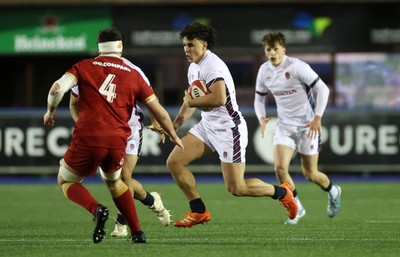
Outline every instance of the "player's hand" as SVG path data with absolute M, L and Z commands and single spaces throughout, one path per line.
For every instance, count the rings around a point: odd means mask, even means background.
M 190 101 L 192 98 L 188 92 L 189 91 L 185 90 L 184 93 L 183 101 L 185 105 L 189 108 L 192 108 L 190 104 Z
M 182 141 L 181 140 L 178 136 L 174 136 L 176 137 L 170 137 L 170 139 L 174 144 L 180 148 L 179 154 L 181 155 L 182 154 L 184 150 L 184 146 Z
M 148 126 L 147 127 L 147 128 L 155 132 L 159 135 L 159 139 L 158 143 L 165 143 L 165 138 L 166 138 L 164 129 L 160 128 L 162 127 L 157 127 L 152 124 Z
M 45 125 L 49 127 L 53 127 L 55 122 L 54 119 L 55 121 L 55 112 L 50 113 L 52 112 L 47 111 L 44 115 L 43 118 L 44 122 L 44 126 Z
M 166 136 L 164 131 L 163 133 L 159 133 L 159 139 L 157 143 L 161 143 L 164 144 L 165 142 L 165 140 Z
M 309 129 L 308 133 L 308 137 L 311 138 L 315 139 L 318 135 L 321 135 L 321 117 L 316 115 L 305 127 L 308 127 Z
M 272 118 L 270 117 L 264 118 L 266 117 L 262 118 L 259 120 L 261 133 L 263 139 L 264 135 L 264 132 L 267 124 Z

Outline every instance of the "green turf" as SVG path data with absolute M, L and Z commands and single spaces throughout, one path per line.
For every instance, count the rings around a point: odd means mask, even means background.
M 336 218 L 328 218 L 326 214 L 327 196 L 316 186 L 310 183 L 299 183 L 297 187 L 307 214 L 298 225 L 283 225 L 286 215 L 284 210 L 278 202 L 268 198 L 235 198 L 226 191 L 224 185 L 219 183 L 209 184 L 201 182 L 198 186 L 204 200 L 212 215 L 211 223 L 188 228 L 163 227 L 154 214 L 139 202 L 136 204 L 143 229 L 147 234 L 148 244 L 132 244 L 125 239 L 116 239 L 109 236 L 100 244 L 93 244 L 91 238 L 93 226 L 91 215 L 82 208 L 65 199 L 56 185 L 43 184 L 35 185 L 18 184 L 12 185 L 0 185 L 1 204 L 0 209 L 0 256 L 75 256 L 145 256 L 170 257 L 225 256 L 233 257 L 262 256 L 292 256 L 296 257 L 325 256 L 375 256 L 379 257 L 400 256 L 400 200 L 398 183 L 342 183 L 342 209 Z M 188 204 L 183 195 L 175 184 L 144 184 L 148 191 L 156 190 L 162 193 L 165 206 L 169 208 L 176 219 L 180 218 L 188 209 Z M 107 224 L 107 236 L 112 230 L 116 209 L 103 184 L 87 184 L 87 186 L 100 201 L 109 207 L 112 214 Z

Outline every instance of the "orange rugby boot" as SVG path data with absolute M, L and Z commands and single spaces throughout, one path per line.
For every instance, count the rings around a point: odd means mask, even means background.
M 174 225 L 176 227 L 191 227 L 198 224 L 202 224 L 206 222 L 209 222 L 211 218 L 211 216 L 207 208 L 204 213 L 189 212 L 185 214 L 184 215 L 184 219 L 175 222 Z
M 280 185 L 280 187 L 282 187 L 286 189 L 286 195 L 281 199 L 279 201 L 286 209 L 289 219 L 293 219 L 296 218 L 298 207 L 296 202 L 293 196 L 292 187 L 289 183 L 285 182 Z

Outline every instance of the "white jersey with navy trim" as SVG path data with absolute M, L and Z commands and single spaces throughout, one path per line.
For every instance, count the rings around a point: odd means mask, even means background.
M 261 65 L 257 75 L 256 88 L 256 94 L 265 95 L 269 92 L 272 94 L 276 102 L 278 118 L 280 123 L 299 126 L 305 126 L 314 116 L 314 108 L 315 102 L 311 91 L 313 86 L 320 80 L 318 74 L 306 63 L 296 58 L 287 56 L 285 55 L 281 64 L 277 67 L 274 66 L 268 61 Z
M 226 86 L 227 101 L 224 106 L 213 108 L 209 111 L 201 111 L 201 118 L 218 127 L 233 127 L 239 124 L 243 118 L 236 100 L 236 94 L 234 82 L 227 65 L 216 55 L 209 50 L 207 52 L 199 63 L 191 63 L 188 69 L 188 79 L 189 85 L 195 80 L 201 80 L 206 82 L 207 87 L 208 87 L 218 80 L 223 80 Z
M 131 117 L 128 123 L 132 130 L 132 126 L 138 126 L 141 130 L 142 128 L 142 124 L 144 117 L 143 111 L 142 111 L 140 107 L 136 104 L 136 107 L 133 109 Z M 150 83 L 148 79 L 141 69 L 132 63 L 127 59 L 123 57 L 120 58 L 124 61 L 125 65 L 126 64 L 132 68 L 138 71 L 146 82 L 150 85 Z

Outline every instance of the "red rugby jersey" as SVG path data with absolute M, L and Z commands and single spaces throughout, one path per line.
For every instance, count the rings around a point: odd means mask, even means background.
M 136 101 L 146 103 L 155 97 L 154 93 L 147 78 L 141 70 L 124 58 L 120 58 L 115 55 L 107 55 L 81 61 L 75 64 L 65 73 L 73 77 L 79 89 L 79 98 L 78 102 L 79 118 L 73 133 L 73 140 L 78 144 L 115 149 L 125 149 L 126 145 L 126 139 L 130 136 L 131 132 L 128 122 L 133 108 Z

